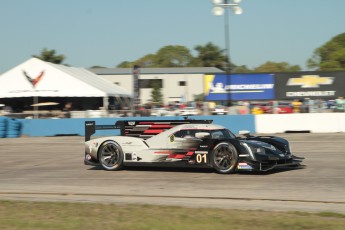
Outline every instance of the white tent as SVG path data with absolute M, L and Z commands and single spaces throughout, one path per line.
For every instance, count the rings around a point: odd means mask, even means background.
M 25 62 L 6 72 L 0 76 L 0 98 L 42 97 L 101 97 L 106 98 L 111 96 L 116 97 L 131 97 L 131 94 L 124 89 L 101 78 L 95 74 L 83 68 L 70 67 L 49 63 L 36 58 L 31 58 Z

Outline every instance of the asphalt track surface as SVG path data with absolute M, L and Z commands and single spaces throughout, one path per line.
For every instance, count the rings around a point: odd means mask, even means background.
M 141 168 L 131 168 L 116 172 L 106 171 L 98 167 L 86 166 L 83 163 L 84 150 L 83 137 L 28 137 L 4 139 L 0 139 L 0 200 L 9 200 L 53 201 L 86 202 L 126 204 L 149 204 L 194 207 L 209 207 L 231 209 L 266 210 L 275 211 L 296 211 L 319 212 L 328 211 L 345 213 L 345 133 L 335 134 L 279 134 L 290 141 L 294 154 L 305 157 L 305 168 L 285 170 L 276 170 L 266 173 L 238 173 L 230 175 L 224 175 L 218 174 L 211 170 L 185 169 Z

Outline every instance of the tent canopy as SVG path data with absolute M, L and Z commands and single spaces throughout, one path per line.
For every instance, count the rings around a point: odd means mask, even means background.
M 45 62 L 36 58 L 30 58 L 29 60 L 0 75 L 0 98 L 40 97 L 131 97 L 130 93 L 122 87 L 112 84 L 93 73 L 83 68 L 71 67 Z

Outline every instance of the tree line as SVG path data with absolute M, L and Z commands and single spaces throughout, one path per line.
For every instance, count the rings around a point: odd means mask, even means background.
M 257 67 L 251 69 L 244 65 L 237 65 L 233 63 L 229 63 L 225 50 L 210 42 L 204 45 L 198 45 L 194 47 L 196 54 L 195 56 L 192 55 L 191 50 L 184 46 L 178 45 L 170 45 L 162 47 L 155 54 L 148 54 L 134 61 L 124 61 L 117 65 L 118 68 L 131 68 L 135 65 L 145 68 L 174 67 L 216 67 L 225 71 L 229 65 L 232 73 L 269 72 L 294 72 L 301 71 L 301 67 L 298 65 L 292 65 L 286 62 L 280 62 L 268 61 Z M 310 70 L 321 71 L 345 70 L 345 32 L 334 37 L 321 46 L 315 49 L 311 57 L 307 61 L 307 66 Z M 45 61 L 57 64 L 62 64 L 65 59 L 65 55 L 58 55 L 54 49 L 51 50 L 44 48 L 39 55 L 34 55 L 32 56 Z M 102 66 L 93 66 L 90 68 L 102 68 Z

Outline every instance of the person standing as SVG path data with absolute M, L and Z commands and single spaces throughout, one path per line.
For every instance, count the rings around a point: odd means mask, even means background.
M 338 97 L 335 102 L 335 112 L 344 112 L 345 110 L 345 99 L 342 97 Z
M 71 114 L 72 104 L 73 103 L 70 102 L 66 103 L 62 111 L 63 111 L 65 119 L 66 118 L 71 118 Z
M 296 99 L 291 103 L 291 104 L 293 108 L 293 112 L 296 113 L 300 113 L 300 107 L 302 106 L 302 102 L 300 100 Z

